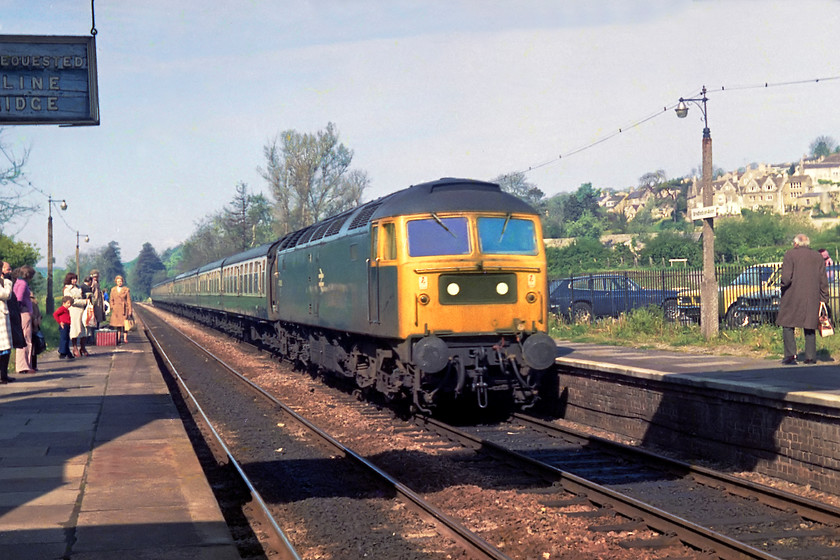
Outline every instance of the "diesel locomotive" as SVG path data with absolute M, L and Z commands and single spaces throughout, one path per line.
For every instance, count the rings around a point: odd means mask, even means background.
M 540 376 L 555 364 L 556 344 L 547 334 L 548 300 L 545 253 L 539 213 L 522 200 L 502 191 L 497 184 L 465 179 L 447 178 L 406 188 L 288 234 L 274 242 L 202 266 L 152 287 L 154 305 L 194 319 L 300 364 L 354 379 L 359 388 L 375 390 L 391 398 L 410 397 L 417 408 L 426 412 L 445 399 L 474 398 L 480 407 L 487 407 L 490 395 L 501 391 L 523 406 L 535 403 Z

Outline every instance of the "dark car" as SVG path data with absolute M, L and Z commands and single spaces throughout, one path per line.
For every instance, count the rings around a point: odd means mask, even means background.
M 727 326 L 736 328 L 762 324 L 775 324 L 781 297 L 780 290 L 777 286 L 772 289 L 746 294 L 738 298 L 732 310 L 731 314 L 727 316 Z M 840 287 L 838 283 L 840 279 L 840 265 L 832 265 L 826 268 L 829 284 L 829 304 L 827 309 L 829 316 L 833 319 L 832 308 L 840 295 Z
M 550 312 L 564 316 L 575 322 L 588 322 L 597 317 L 616 317 L 620 314 L 635 309 L 652 305 L 661 306 L 667 320 L 676 320 L 678 315 L 677 306 L 677 296 L 680 290 L 662 289 L 646 289 L 624 274 L 592 274 L 562 279 L 552 282 L 549 296 Z

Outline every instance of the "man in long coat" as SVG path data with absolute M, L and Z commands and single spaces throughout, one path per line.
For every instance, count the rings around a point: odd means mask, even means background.
M 783 259 L 780 282 L 781 288 L 781 299 L 776 324 L 783 328 L 784 357 L 782 363 L 786 365 L 796 365 L 796 348 L 795 327 L 803 328 L 805 340 L 805 364 L 816 364 L 816 341 L 815 332 L 819 325 L 820 302 L 828 303 L 828 285 L 824 260 L 817 251 L 810 249 L 810 240 L 806 234 L 797 234 L 794 239 L 793 248 L 786 252 Z

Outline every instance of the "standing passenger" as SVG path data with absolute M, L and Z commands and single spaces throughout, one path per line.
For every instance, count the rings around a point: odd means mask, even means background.
M 17 278 L 14 283 L 13 290 L 19 305 L 21 317 L 21 324 L 26 347 L 16 351 L 16 370 L 18 374 L 35 373 L 36 369 L 32 362 L 32 339 L 36 331 L 33 325 L 33 307 L 29 283 L 34 276 L 35 271 L 30 265 L 22 265 L 17 272 Z
M 117 336 L 119 340 L 121 332 L 122 334 L 122 342 L 127 344 L 127 332 L 125 328 L 126 319 L 133 318 L 133 310 L 129 287 L 124 285 L 124 278 L 120 275 L 115 276 L 115 287 L 111 289 L 109 300 L 111 312 L 110 321 L 110 326 L 118 331 Z
M 69 309 L 73 306 L 74 298 L 70 296 L 64 296 L 61 301 L 61 306 L 54 311 L 53 316 L 58 324 L 59 330 L 59 346 L 58 350 L 60 359 L 66 359 L 73 360 L 74 356 L 70 349 L 70 332 L 72 321 Z
M 103 292 L 99 280 L 99 271 L 95 269 L 90 271 L 91 282 L 91 286 L 93 290 L 93 294 L 91 300 L 94 310 L 94 314 L 97 326 L 105 320 L 105 309 Z
M 782 361 L 783 365 L 795 365 L 797 354 L 795 327 L 803 328 L 805 341 L 805 364 L 816 364 L 816 339 L 815 332 L 819 325 L 819 316 L 820 302 L 828 303 L 828 285 L 823 257 L 816 251 L 809 248 L 810 240 L 806 234 L 798 234 L 794 238 L 793 247 L 784 254 L 781 274 L 781 299 L 776 324 L 783 328 L 784 357 Z
M 7 303 L 13 292 L 13 285 L 11 281 L 0 274 L 0 384 L 5 384 L 15 381 L 15 378 L 8 376 L 8 368 L 12 345 L 12 332 Z
M 83 319 L 84 310 L 87 304 L 87 298 L 84 297 L 82 288 L 78 284 L 78 278 L 75 273 L 69 272 L 65 277 L 64 283 L 63 296 L 68 296 L 73 298 L 74 302 L 70 309 L 71 325 L 69 336 L 73 347 L 73 355 L 76 357 L 89 355 L 86 346 L 87 331 Z

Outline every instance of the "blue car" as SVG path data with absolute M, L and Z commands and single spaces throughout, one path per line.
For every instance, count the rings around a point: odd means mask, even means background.
M 662 307 L 666 320 L 676 321 L 679 315 L 677 301 L 679 289 L 645 289 L 624 274 L 591 274 L 557 280 L 551 283 L 549 299 L 550 311 L 559 316 L 563 316 L 574 322 L 591 322 L 593 318 L 608 317 L 615 317 L 630 310 L 654 305 Z

